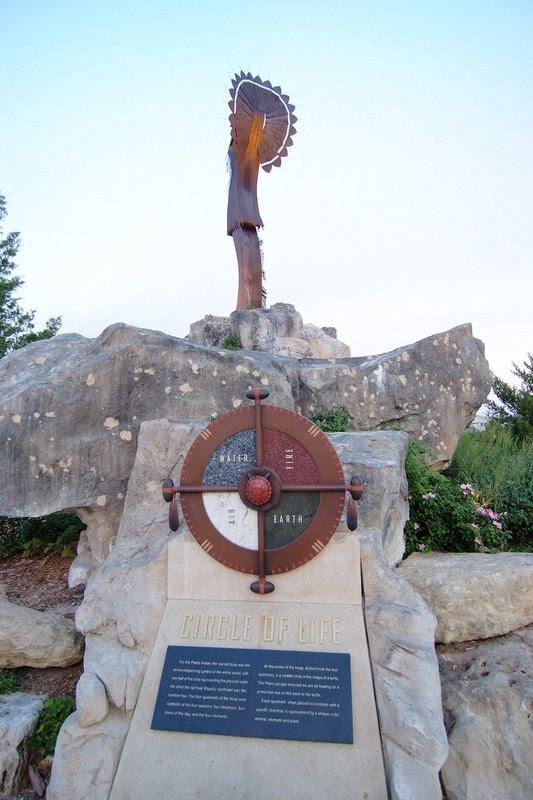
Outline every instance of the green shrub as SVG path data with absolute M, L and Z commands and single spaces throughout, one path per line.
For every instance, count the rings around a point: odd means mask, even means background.
M 221 344 L 222 348 L 232 350 L 237 350 L 242 349 L 242 343 L 239 335 L 234 332 L 229 332 L 223 340 Z
M 16 692 L 22 690 L 22 683 L 18 676 L 11 669 L 0 668 L 0 694 L 6 694 Z
M 494 550 L 502 550 L 508 539 L 501 516 L 483 500 L 470 484 L 461 484 L 430 468 L 428 464 L 430 457 L 428 450 L 418 442 L 410 442 L 406 463 L 406 471 L 409 489 L 410 518 L 405 528 L 406 540 L 406 554 L 416 551 L 438 550 L 456 552 L 473 552 L 482 547 Z
M 59 731 L 63 723 L 73 710 L 73 699 L 69 696 L 50 697 L 45 701 L 35 729 L 28 741 L 28 746 L 46 755 L 54 752 L 56 742 Z
M 335 407 L 326 413 L 318 413 L 313 416 L 312 420 L 319 428 L 325 432 L 344 432 L 350 429 L 351 417 L 348 411 L 342 407 Z
M 43 553 L 58 552 L 64 555 L 74 554 L 70 547 L 71 543 L 77 539 L 81 531 L 85 527 L 77 515 L 72 513 L 55 513 L 44 517 L 34 518 L 12 518 L 0 517 L 0 558 L 18 554 L 25 556 L 31 556 Z
M 446 473 L 453 481 L 471 484 L 485 503 L 491 505 L 500 515 L 510 536 L 509 548 L 514 549 L 533 549 L 533 443 L 531 439 L 517 440 L 509 426 L 505 426 L 493 421 L 485 431 L 463 434 L 460 439 L 450 467 Z

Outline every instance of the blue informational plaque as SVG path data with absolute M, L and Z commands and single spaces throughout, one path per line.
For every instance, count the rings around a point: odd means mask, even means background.
M 151 727 L 156 730 L 352 744 L 353 738 L 350 655 L 346 653 L 333 653 L 178 646 L 168 646 Z

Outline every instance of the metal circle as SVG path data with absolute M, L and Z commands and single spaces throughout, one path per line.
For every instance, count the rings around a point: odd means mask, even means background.
M 241 479 L 221 488 L 225 491 L 236 491 L 249 508 L 256 509 L 257 514 L 265 513 L 247 499 L 245 488 L 249 478 L 248 473 L 257 470 L 264 478 L 268 470 L 280 478 L 280 508 L 285 497 L 290 497 L 295 509 L 300 509 L 304 501 L 299 491 L 291 491 L 291 486 L 309 485 L 309 494 L 318 494 L 319 498 L 309 524 L 303 521 L 303 529 L 291 542 L 265 550 L 266 574 L 274 575 L 300 567 L 320 553 L 335 532 L 343 511 L 345 498 L 343 470 L 336 452 L 327 437 L 310 420 L 291 411 L 274 406 L 261 405 L 264 455 L 262 467 L 248 468 L 243 461 Z M 202 493 L 182 492 L 180 497 L 185 520 L 192 534 L 210 556 L 232 569 L 251 574 L 258 574 L 258 551 L 231 541 L 220 532 L 206 510 Z M 194 441 L 185 458 L 179 484 L 184 487 L 202 485 L 207 465 L 214 453 L 233 436 L 242 431 L 255 431 L 255 406 L 245 406 L 220 417 L 207 426 Z M 321 491 L 313 486 L 339 486 L 339 491 Z M 271 508 L 270 515 L 275 520 L 278 506 L 271 501 L 266 506 Z M 290 513 L 283 511 L 284 518 L 291 517 Z

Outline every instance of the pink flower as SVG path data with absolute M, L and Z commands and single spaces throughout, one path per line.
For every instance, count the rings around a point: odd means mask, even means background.
M 434 499 L 436 496 L 434 493 L 430 492 L 427 493 L 423 495 L 422 494 L 422 499 L 426 500 L 430 499 Z
M 461 484 L 461 488 L 463 492 L 464 495 L 475 495 L 475 490 L 472 486 L 471 484 Z
M 492 524 L 497 527 L 497 528 L 501 530 L 502 528 L 502 523 L 494 519 Z
M 475 537 L 474 542 L 478 545 L 482 545 L 482 541 L 480 537 Z
M 423 543 L 419 543 L 418 545 L 418 549 L 422 551 L 423 550 L 425 549 L 426 545 Z
M 414 530 L 416 530 L 420 529 L 420 524 L 416 522 L 414 522 L 413 525 Z
M 475 523 L 471 523 L 471 527 L 475 529 L 478 529 L 479 527 L 480 526 Z

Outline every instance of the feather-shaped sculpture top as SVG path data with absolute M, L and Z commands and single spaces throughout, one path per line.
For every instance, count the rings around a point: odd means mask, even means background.
M 282 157 L 287 156 L 287 149 L 292 143 L 292 137 L 296 132 L 294 124 L 297 120 L 294 114 L 295 108 L 289 101 L 289 96 L 283 95 L 280 87 L 273 87 L 269 81 L 262 82 L 260 78 L 242 72 L 232 80 L 229 122 L 231 126 L 231 136 L 237 151 L 241 154 L 252 145 L 257 149 L 260 164 L 265 171 L 269 172 L 273 166 L 280 166 Z
M 228 203 L 228 231 L 229 235 L 238 226 L 263 227 L 257 200 L 257 182 L 259 166 L 269 173 L 273 166 L 280 166 L 282 157 L 287 156 L 287 149 L 292 143 L 292 137 L 296 131 L 294 124 L 297 120 L 294 114 L 295 107 L 290 103 L 288 95 L 283 95 L 280 87 L 273 87 L 269 81 L 262 82 L 260 78 L 242 72 L 232 80 L 229 122 L 231 126 L 231 140 L 228 154 L 231 171 L 231 179 Z

